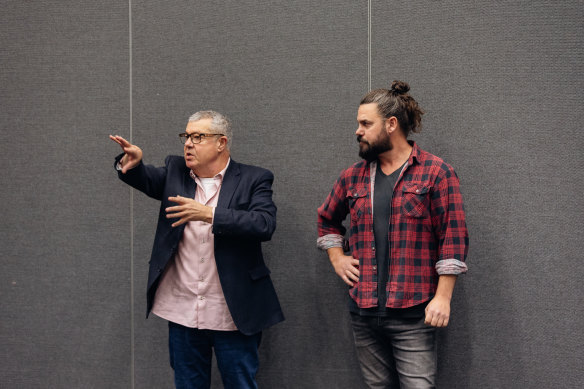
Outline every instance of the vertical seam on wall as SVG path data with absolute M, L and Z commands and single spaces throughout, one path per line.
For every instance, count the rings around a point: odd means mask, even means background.
M 372 16 L 372 0 L 368 0 L 368 91 L 372 90 L 371 89 L 371 82 L 372 64 L 371 66 L 372 60 L 371 50 L 372 48 L 372 20 L 371 22 Z
M 130 339 L 131 343 L 130 362 L 130 378 L 131 388 L 135 389 L 135 334 L 134 311 L 134 222 L 133 224 L 134 216 L 134 204 L 133 189 L 130 188 L 129 214 L 130 216 Z M 132 58 L 132 0 L 129 0 L 129 12 L 128 16 L 129 32 L 129 132 L 130 143 L 133 143 L 133 78 L 132 67 L 133 67 Z

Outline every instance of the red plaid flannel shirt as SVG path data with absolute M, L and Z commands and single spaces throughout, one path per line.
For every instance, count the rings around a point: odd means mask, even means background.
M 457 274 L 467 272 L 465 262 L 468 250 L 468 235 L 458 177 L 452 167 L 439 158 L 422 150 L 412 141 L 413 150 L 397 182 L 393 192 L 391 220 L 389 231 L 390 254 L 389 277 L 387 285 L 387 308 L 407 308 L 430 300 L 435 294 L 439 274 Z M 344 171 L 334 185 L 333 189 L 318 211 L 318 244 L 321 249 L 340 246 L 346 230 L 341 223 L 350 212 L 349 246 L 353 257 L 359 260 L 360 279 L 350 290 L 350 294 L 360 308 L 369 308 L 377 306 L 377 266 L 375 256 L 375 241 L 373 229 L 371 174 L 375 175 L 375 163 L 360 161 Z

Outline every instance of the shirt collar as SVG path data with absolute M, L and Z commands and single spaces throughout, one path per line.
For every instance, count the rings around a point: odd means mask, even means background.
M 417 144 L 413 141 L 409 140 L 408 142 L 413 148 L 411 153 L 408 159 L 408 166 L 413 165 L 415 160 L 419 164 L 420 162 L 421 151 Z
M 414 165 L 414 161 L 419 164 L 421 160 L 421 150 L 415 142 L 416 141 L 408 140 L 408 142 L 412 147 L 413 148 L 407 161 L 408 166 Z M 370 163 L 368 163 L 373 171 L 375 170 L 378 162 L 378 158 Z
M 230 156 L 229 158 L 225 167 L 225 168 L 218 173 L 213 177 L 211 178 L 217 178 L 221 180 L 222 181 L 224 177 L 226 171 L 229 166 L 231 160 Z M 200 179 L 191 169 L 190 171 L 190 175 L 192 179 L 196 181 L 196 180 Z

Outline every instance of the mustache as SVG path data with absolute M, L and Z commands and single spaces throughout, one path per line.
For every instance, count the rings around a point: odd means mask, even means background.
M 362 136 L 358 135 L 360 136 L 357 136 L 356 141 L 359 143 L 363 142 L 364 143 L 368 144 L 369 146 L 369 142 L 362 140 Z

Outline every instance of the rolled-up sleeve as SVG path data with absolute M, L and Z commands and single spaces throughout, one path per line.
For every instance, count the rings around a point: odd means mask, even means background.
M 432 221 L 438 241 L 438 258 L 436 264 L 436 270 L 439 275 L 456 274 L 461 274 L 467 272 L 468 268 L 465 262 L 468 253 L 469 239 L 465 218 L 465 214 L 462 197 L 460 190 L 459 180 L 452 168 L 448 167 L 445 175 L 438 184 L 437 188 L 432 195 Z
M 341 175 L 334 185 L 332 190 L 329 194 L 324 202 L 318 209 L 318 219 L 317 224 L 318 232 L 317 247 L 322 250 L 334 247 L 344 247 L 344 236 L 346 229 L 342 224 L 348 212 L 346 200 L 346 191 L 344 184 L 343 176 Z

